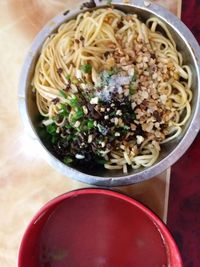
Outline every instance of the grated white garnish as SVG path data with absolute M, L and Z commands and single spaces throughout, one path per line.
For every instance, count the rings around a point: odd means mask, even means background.
M 128 85 L 130 83 L 131 79 L 129 76 L 120 76 L 114 75 L 110 78 L 109 83 L 109 85 L 112 86 L 118 87 L 124 85 Z
M 105 101 L 109 101 L 111 98 L 112 93 L 116 92 L 114 93 L 122 94 L 123 90 L 122 86 L 125 85 L 129 85 L 131 81 L 131 77 L 127 76 L 121 76 L 113 75 L 109 80 L 107 85 L 102 88 L 101 91 L 96 92 L 96 96 L 97 96 L 101 99 Z
M 122 111 L 121 110 L 117 110 L 116 115 L 120 115 L 118 116 L 122 115 Z

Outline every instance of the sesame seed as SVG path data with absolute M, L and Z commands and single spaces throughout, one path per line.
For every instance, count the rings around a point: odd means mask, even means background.
M 91 136 L 90 134 L 88 137 L 88 143 L 91 143 L 93 138 L 92 134 Z
M 134 110 L 136 106 L 137 106 L 135 102 L 132 102 L 131 105 L 132 109 Z
M 76 154 L 75 157 L 78 159 L 84 159 L 85 157 L 85 156 L 80 154 Z
M 117 119 L 119 118 L 115 117 L 114 120 L 115 125 L 117 125 L 119 120 Z
M 76 123 L 74 125 L 75 128 L 78 128 L 80 125 L 81 124 L 80 121 L 76 121 Z
M 101 142 L 101 146 L 104 147 L 105 147 L 105 142 Z
M 83 106 L 83 111 L 86 116 L 88 114 L 88 110 L 86 106 Z
M 98 104 L 98 97 L 95 97 L 90 100 L 90 104 Z

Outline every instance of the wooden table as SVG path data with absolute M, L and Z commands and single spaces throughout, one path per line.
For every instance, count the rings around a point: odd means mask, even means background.
M 1 57 L 0 72 L 0 79 L 1 83 L 0 88 L 1 93 L 0 104 L 0 134 L 1 138 L 0 153 L 0 243 L 0 266 L 5 267 L 13 267 L 17 265 L 17 254 L 19 245 L 24 231 L 29 221 L 36 212 L 44 203 L 60 194 L 77 188 L 88 187 L 88 185 L 75 181 L 63 176 L 50 167 L 41 156 L 39 149 L 32 139 L 25 132 L 19 116 L 17 95 L 19 78 L 22 65 L 29 47 L 34 37 L 47 21 L 61 11 L 76 4 L 81 1 L 65 0 L 0 0 L 0 53 Z M 154 211 L 166 222 L 169 190 L 170 170 L 168 170 L 157 177 L 150 180 L 136 185 L 114 189 L 127 193 L 142 202 Z M 160 1 L 153 1 L 158 2 L 180 16 L 180 1 Z

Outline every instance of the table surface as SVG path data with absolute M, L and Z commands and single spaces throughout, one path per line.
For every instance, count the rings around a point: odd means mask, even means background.
M 1 108 L 0 113 L 0 134 L 1 138 L 0 155 L 0 246 L 0 266 L 5 267 L 13 267 L 17 265 L 17 254 L 20 241 L 27 224 L 35 213 L 44 203 L 58 195 L 67 191 L 82 187 L 88 187 L 86 185 L 62 176 L 50 167 L 41 156 L 40 151 L 38 147 L 25 132 L 19 116 L 17 96 L 18 84 L 21 68 L 27 52 L 34 37 L 47 21 L 59 12 L 76 3 L 82 1 L 62 0 L 43 0 L 39 1 L 29 0 L 0 0 L 0 48 L 1 62 L 0 67 L 1 93 L 0 104 Z M 152 209 L 164 220 L 166 220 L 169 185 L 170 170 L 168 170 L 157 177 L 143 183 L 132 186 L 121 188 L 116 188 L 116 190 L 122 191 L 141 201 Z M 169 1 L 159 0 L 154 2 L 161 4 L 176 14 L 180 15 L 181 6 L 180 1 Z

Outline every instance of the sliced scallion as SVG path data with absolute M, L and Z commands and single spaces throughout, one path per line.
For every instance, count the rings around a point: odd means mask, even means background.
M 60 95 L 64 98 L 68 98 L 67 97 L 66 93 L 62 90 L 59 90 Z
M 65 164 L 69 164 L 73 162 L 73 159 L 72 158 L 68 156 L 69 157 L 66 156 L 63 160 L 63 161 Z
M 92 65 L 90 64 L 85 64 L 81 66 L 81 70 L 85 73 L 91 73 L 92 69 Z

